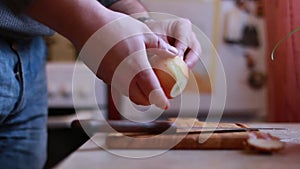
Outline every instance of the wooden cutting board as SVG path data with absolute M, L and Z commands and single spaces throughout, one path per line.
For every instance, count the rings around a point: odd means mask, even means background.
M 210 136 L 204 143 L 199 143 L 199 134 L 171 134 L 159 135 L 137 134 L 120 134 L 122 133 L 112 134 L 108 135 L 106 139 L 106 144 L 107 148 L 116 149 L 244 149 L 245 145 L 244 146 L 245 142 L 248 138 L 248 132 L 236 132 L 234 133 L 225 133 L 201 134 L 201 138 L 205 138 L 209 135 Z M 177 126 L 185 127 L 200 126 L 213 126 L 217 125 L 220 127 L 241 128 L 241 124 L 229 123 L 206 123 L 199 121 L 195 119 L 180 119 L 175 122 Z M 169 120 L 174 121 L 174 118 Z

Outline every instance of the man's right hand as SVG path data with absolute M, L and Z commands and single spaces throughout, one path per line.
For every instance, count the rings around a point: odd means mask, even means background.
M 161 87 L 159 82 L 148 61 L 147 50 L 151 50 L 151 53 L 154 53 L 162 57 L 176 57 L 177 52 L 176 48 L 171 46 L 155 34 L 144 24 L 128 16 L 124 15 L 101 28 L 87 41 L 83 48 L 84 52 L 82 52 L 81 58 L 87 65 L 96 69 L 94 71 L 100 79 L 109 84 L 119 92 L 127 96 L 135 103 L 139 105 L 147 105 L 154 104 L 163 109 L 167 109 L 169 106 L 169 102 Z M 91 66 L 99 60 L 99 65 Z
M 176 50 L 150 31 L 147 26 L 132 18 L 126 15 L 112 11 L 104 7 L 98 2 L 94 0 L 87 0 L 83 1 L 79 0 L 61 0 L 57 1 L 47 0 L 39 0 L 34 2 L 25 10 L 28 15 L 55 30 L 72 41 L 76 48 L 82 53 L 86 52 L 87 55 L 82 56 L 82 60 L 102 79 L 107 83 L 109 83 L 121 93 L 130 97 L 133 102 L 142 105 L 154 104 L 159 107 L 165 109 L 169 107 L 169 102 L 162 89 L 157 78 L 151 68 L 147 58 L 146 49 L 153 48 L 160 49 L 161 55 L 167 57 L 175 57 L 168 50 Z M 94 33 L 99 31 L 111 22 L 117 20 L 116 25 L 101 31 L 105 32 L 97 39 L 96 37 L 96 42 L 89 46 L 89 43 L 87 43 Z M 107 51 L 97 53 L 93 53 L 95 50 L 110 47 Z M 128 18 L 122 24 L 118 24 L 118 21 L 122 22 L 121 18 Z M 116 72 L 120 66 L 121 71 Z M 124 36 L 129 34 L 133 36 Z M 134 75 L 134 78 L 128 78 Z M 103 55 L 104 59 L 100 57 Z

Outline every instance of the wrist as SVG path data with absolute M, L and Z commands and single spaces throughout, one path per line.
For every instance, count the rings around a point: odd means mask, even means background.
M 155 20 L 154 19 L 148 16 L 148 17 L 143 16 L 141 17 L 140 17 L 135 18 L 143 23 L 151 22 Z
M 129 15 L 133 18 L 134 18 L 139 21 L 143 23 L 145 23 L 150 22 L 155 20 L 150 16 L 148 12 L 139 12 L 141 13 L 136 13 Z

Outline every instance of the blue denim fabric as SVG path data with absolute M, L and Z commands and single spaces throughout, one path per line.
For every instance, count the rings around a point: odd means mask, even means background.
M 47 92 L 45 68 L 46 60 L 46 49 L 43 39 L 39 37 L 29 41 L 20 41 L 16 43 L 12 43 L 0 38 L 0 168 L 7 169 L 27 169 L 39 169 L 43 168 L 46 158 L 46 152 L 47 130 L 46 126 L 47 118 Z

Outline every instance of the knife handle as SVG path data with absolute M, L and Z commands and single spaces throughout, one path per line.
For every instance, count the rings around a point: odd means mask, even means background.
M 160 134 L 167 131 L 169 133 L 176 133 L 177 128 L 171 122 L 163 121 L 144 122 L 136 122 L 124 120 L 115 120 L 104 122 L 105 121 L 95 120 L 74 120 L 71 124 L 72 129 L 73 128 L 81 128 L 85 130 L 85 131 L 89 133 L 104 132 L 108 133 L 112 132 L 129 133 L 141 133 L 156 134 Z

